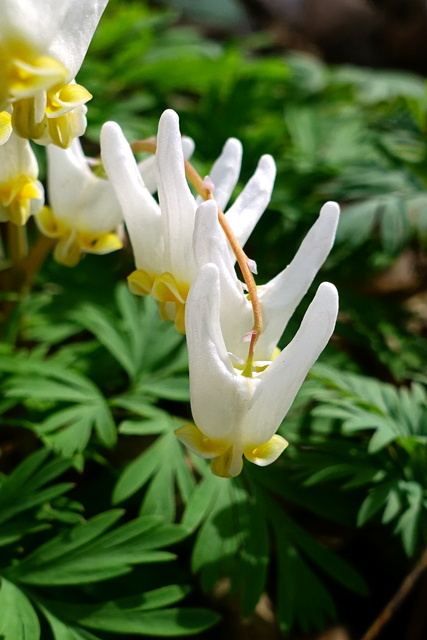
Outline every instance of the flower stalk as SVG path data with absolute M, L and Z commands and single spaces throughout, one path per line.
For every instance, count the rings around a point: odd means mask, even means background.
M 23 260 L 27 257 L 28 251 L 28 240 L 25 226 L 18 226 L 11 222 L 8 222 L 8 242 L 11 264 L 12 262 L 12 269 L 20 266 Z

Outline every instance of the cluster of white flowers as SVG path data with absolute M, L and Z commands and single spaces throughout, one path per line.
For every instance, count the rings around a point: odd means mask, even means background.
M 193 452 L 210 460 L 213 473 L 228 478 L 240 474 L 243 456 L 262 467 L 274 461 L 289 443 L 276 433 L 309 370 L 329 340 L 335 326 L 339 298 L 333 284 L 321 284 L 293 340 L 280 352 L 276 346 L 289 320 L 325 260 L 333 244 L 339 213 L 338 204 L 326 203 L 291 263 L 268 284 L 254 289 L 263 329 L 254 339 L 254 301 L 236 275 L 236 257 L 219 222 L 222 216 L 238 246 L 243 247 L 269 202 L 276 173 L 274 161 L 268 154 L 260 159 L 256 171 L 232 205 L 226 209 L 239 177 L 243 147 L 237 139 L 229 139 L 205 182 L 210 199 L 194 198 L 186 177 L 186 162 L 195 148 L 191 140 L 181 136 L 177 114 L 169 109 L 160 117 L 155 156 L 138 164 L 118 124 L 107 122 L 101 132 L 101 164 L 99 172 L 84 155 L 78 137 L 84 133 L 87 91 L 73 82 L 107 0 L 0 0 L 2 19 L 0 35 L 0 220 L 23 226 L 32 213 L 42 233 L 57 240 L 54 257 L 67 266 L 76 264 L 84 253 L 105 253 L 122 248 L 124 237 L 123 220 L 133 248 L 136 269 L 128 278 L 132 292 L 142 295 L 150 294 L 157 300 L 162 318 L 174 321 L 178 330 L 186 335 L 189 357 L 191 405 L 195 424 L 179 428 L 175 434 Z M 44 189 L 37 179 L 37 162 L 27 139 L 47 145 L 49 207 L 44 206 Z
M 65 149 L 71 145 L 73 139 L 84 134 L 86 127 L 86 103 L 92 96 L 85 88 L 75 83 L 74 78 L 81 65 L 96 27 L 108 0 L 4 0 L 0 1 L 0 221 L 9 220 L 17 225 L 25 224 L 29 216 L 40 211 L 44 197 L 43 190 L 37 179 L 38 169 L 36 159 L 27 140 L 32 139 L 43 145 L 53 144 Z

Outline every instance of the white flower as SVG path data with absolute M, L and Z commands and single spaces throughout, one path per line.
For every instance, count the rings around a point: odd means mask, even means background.
M 184 159 L 178 117 L 175 112 L 168 110 L 161 117 L 158 130 L 156 160 L 159 203 L 151 196 L 143 181 L 129 146 L 117 124 L 106 122 L 101 133 L 101 150 L 104 166 L 120 201 L 133 248 L 137 270 L 127 278 L 132 291 L 141 295 L 150 294 L 157 300 L 163 317 L 174 321 L 179 331 L 184 332 L 185 301 L 197 271 L 193 248 L 193 235 L 197 213 L 198 202 L 192 195 L 185 176 Z M 275 176 L 275 166 L 271 156 L 262 156 L 254 175 L 226 214 L 239 243 L 244 244 L 269 201 Z M 214 194 L 221 208 L 225 208 L 239 176 L 242 151 L 240 141 L 231 138 L 225 145 L 222 154 L 213 167 L 210 178 L 215 187 Z
M 263 330 L 256 344 L 254 358 L 261 366 L 272 359 L 278 342 L 292 315 L 306 293 L 333 246 L 339 218 L 339 206 L 334 202 L 328 202 L 322 208 L 319 216 L 306 236 L 291 263 L 268 283 L 257 288 L 257 292 L 263 319 Z M 253 327 L 253 312 L 251 303 L 245 295 L 234 269 L 235 258 L 230 252 L 227 241 L 218 222 L 217 206 L 213 200 L 200 205 L 196 221 L 193 246 L 197 269 L 210 262 L 216 264 L 219 270 L 221 285 L 221 301 L 220 310 L 222 330 L 229 351 L 235 359 L 235 363 L 243 366 L 248 352 L 248 343 L 244 340 Z
M 64 148 L 70 145 L 72 139 L 84 132 L 86 108 L 84 104 L 92 97 L 85 88 L 72 82 L 80 67 L 100 17 L 109 0 L 0 0 L 0 110 L 4 110 L 13 105 L 12 124 L 17 133 L 22 137 L 35 139 L 43 143 L 51 141 Z
M 103 254 L 122 248 L 121 232 L 122 214 L 111 183 L 91 170 L 88 159 L 84 156 L 79 140 L 75 139 L 70 147 L 64 150 L 52 145 L 47 147 L 48 163 L 48 190 L 50 206 L 44 208 L 34 217 L 40 229 L 47 236 L 58 239 L 54 255 L 57 261 L 68 266 L 74 266 L 80 259 L 83 253 Z
M 210 459 L 213 473 L 223 477 L 233 477 L 239 474 L 242 468 L 242 456 L 262 467 L 276 460 L 288 443 L 285 439 L 275 433 L 290 407 L 308 371 L 327 343 L 333 331 L 338 309 L 338 296 L 335 287 L 328 283 L 321 284 L 294 338 L 278 356 L 260 372 L 254 372 L 250 378 L 235 368 L 222 332 L 220 317 L 221 291 L 219 270 L 215 264 L 207 264 L 201 268 L 188 296 L 186 314 L 187 343 L 189 356 L 191 407 L 196 426 L 187 425 L 175 431 L 179 439 L 192 451 L 202 457 Z
M 29 142 L 20 138 L 14 133 L 9 133 L 7 139 L 0 147 L 0 222 L 9 221 L 20 226 L 25 224 L 31 214 L 37 213 L 43 205 L 44 199 L 44 192 L 43 187 L 37 179 L 38 175 L 38 164 Z M 7 128 L 10 115 L 4 111 L 0 120 L 4 120 Z

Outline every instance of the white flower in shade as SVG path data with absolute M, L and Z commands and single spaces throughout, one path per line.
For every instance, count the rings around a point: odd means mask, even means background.
M 160 119 L 157 141 L 156 163 L 158 202 L 151 196 L 142 179 L 131 150 L 118 125 L 110 122 L 105 124 L 101 133 L 101 150 L 104 166 L 120 201 L 133 249 L 137 269 L 128 278 L 131 291 L 143 295 L 150 294 L 158 301 L 161 313 L 165 319 L 174 320 L 178 330 L 184 333 L 185 301 L 197 270 L 193 249 L 193 235 L 197 213 L 198 202 L 192 195 L 185 176 L 184 155 L 177 114 L 168 109 Z M 243 245 L 269 202 L 275 176 L 275 165 L 271 156 L 262 156 L 254 175 L 226 214 L 234 233 Z M 229 139 L 209 176 L 214 186 L 214 195 L 220 207 L 224 209 L 237 182 L 240 171 L 242 149 L 239 140 Z
M 0 147 L 0 222 L 9 221 L 20 226 L 26 223 L 30 215 L 38 212 L 43 205 L 44 199 L 44 192 L 43 187 L 37 179 L 38 175 L 38 164 L 29 142 L 19 137 L 14 133 L 9 133 L 7 139 Z M 7 116 L 11 119 L 8 113 L 4 112 L 7 127 Z M 1 130 L 1 117 L 0 119 L 0 132 Z
M 121 228 L 122 218 L 121 209 L 115 195 L 113 187 L 107 179 L 98 176 L 90 167 L 91 162 L 84 156 L 79 140 L 75 139 L 69 148 L 64 150 L 52 145 L 47 147 L 48 163 L 48 181 L 49 207 L 45 207 L 34 217 L 40 229 L 47 236 L 58 239 L 54 254 L 57 261 L 68 266 L 75 266 L 84 253 L 105 254 L 123 247 Z
M 291 263 L 268 283 L 256 288 L 262 314 L 263 330 L 256 343 L 254 356 L 255 364 L 261 368 L 273 358 L 277 344 L 291 317 L 312 283 L 316 275 L 326 259 L 333 245 L 339 218 L 339 205 L 334 202 L 328 202 L 322 208 L 318 218 L 307 234 Z M 193 246 L 197 269 L 210 262 L 216 264 L 219 270 L 221 285 L 221 294 L 220 315 L 223 334 L 228 350 L 232 355 L 236 366 L 244 366 L 248 351 L 247 335 L 249 337 L 253 324 L 253 311 L 251 303 L 235 273 L 234 266 L 235 258 L 230 252 L 227 241 L 218 221 L 217 207 L 215 201 L 209 201 L 200 205 L 195 227 Z
M 234 477 L 242 471 L 242 455 L 257 465 L 264 466 L 275 461 L 289 443 L 283 438 L 275 433 L 289 409 L 307 373 L 327 343 L 334 329 L 338 308 L 338 295 L 334 286 L 328 283 L 321 284 L 306 313 L 295 337 L 281 353 L 261 371 L 254 371 L 251 377 L 244 375 L 235 366 L 222 332 L 220 314 L 222 292 L 218 267 L 211 263 L 203 266 L 191 288 L 186 307 L 186 323 L 190 373 L 190 390 L 192 411 L 196 426 L 186 425 L 176 430 L 177 437 L 193 452 L 202 457 L 210 459 L 213 473 L 222 477 Z
M 83 134 L 86 124 L 85 114 L 86 110 L 85 104 L 92 95 L 82 86 L 75 84 L 73 80 L 80 67 L 100 17 L 109 0 L 0 0 L 0 111 L 13 106 L 12 125 L 20 137 L 31 138 L 44 143 L 52 142 L 64 148 L 68 146 L 73 138 Z

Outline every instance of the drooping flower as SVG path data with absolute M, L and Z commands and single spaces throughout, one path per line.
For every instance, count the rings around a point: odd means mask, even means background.
M 101 133 L 101 150 L 105 169 L 116 190 L 123 212 L 133 249 L 137 269 L 127 278 L 132 292 L 142 295 L 150 294 L 158 301 L 161 313 L 165 319 L 174 320 L 178 330 L 184 332 L 185 301 L 196 274 L 196 265 L 193 249 L 193 237 L 198 201 L 193 197 L 186 179 L 182 144 L 177 113 L 168 110 L 160 117 L 156 155 L 158 202 L 151 196 L 142 179 L 131 150 L 118 125 L 114 123 L 106 123 Z M 243 245 L 269 202 L 275 176 L 275 166 L 272 157 L 267 155 L 261 158 L 254 175 L 226 214 L 236 236 Z M 225 208 L 239 176 L 242 151 L 240 141 L 231 138 L 225 145 L 221 155 L 213 167 L 210 178 L 214 185 L 214 195 L 220 207 Z
M 51 142 L 64 148 L 70 145 L 73 138 L 83 134 L 86 126 L 86 103 L 92 96 L 85 88 L 72 82 L 80 67 L 96 27 L 108 0 L 8 0 L 0 0 L 0 112 L 13 106 L 12 119 L 13 128 L 21 137 L 34 139 L 44 144 Z
M 64 150 L 52 145 L 47 147 L 48 163 L 48 190 L 50 207 L 45 206 L 34 218 L 43 234 L 58 240 L 54 253 L 55 260 L 65 265 L 74 266 L 79 261 L 83 253 L 105 254 L 123 247 L 121 230 L 122 216 L 120 206 L 117 200 L 111 183 L 91 170 L 89 160 L 84 156 L 79 139 L 75 139 L 69 148 Z
M 292 403 L 307 373 L 327 343 L 334 329 L 338 308 L 338 296 L 335 287 L 328 283 L 321 284 L 303 319 L 300 327 L 294 338 L 273 361 L 259 371 L 254 371 L 250 377 L 237 368 L 229 352 L 229 345 L 225 342 L 221 325 L 221 298 L 222 294 L 219 269 L 210 262 L 201 268 L 187 299 L 186 318 L 187 340 L 189 357 L 191 406 L 195 425 L 187 425 L 176 430 L 177 437 L 192 451 L 202 457 L 210 459 L 213 473 L 222 477 L 234 477 L 242 471 L 242 455 L 257 465 L 264 466 L 276 460 L 289 443 L 276 432 Z
M 0 147 L 0 222 L 9 221 L 19 226 L 24 225 L 27 221 L 30 215 L 38 212 L 44 203 L 44 192 L 42 184 L 37 180 L 38 174 L 38 164 L 29 142 L 20 138 L 13 132 L 9 133 L 7 139 Z M 6 116 L 10 116 L 6 111 Z
M 261 368 L 273 358 L 277 344 L 295 310 L 307 292 L 319 270 L 325 261 L 334 243 L 339 217 L 339 206 L 334 202 L 327 202 L 322 208 L 318 218 L 305 237 L 291 263 L 268 283 L 257 287 L 257 294 L 261 309 L 263 322 L 263 330 L 256 343 L 254 358 Z M 253 323 L 253 311 L 251 302 L 244 293 L 244 287 L 237 277 L 234 267 L 235 257 L 230 252 L 226 238 L 218 222 L 218 213 L 215 201 L 209 201 L 200 205 L 196 218 L 193 246 L 197 269 L 210 262 L 218 267 L 221 284 L 220 314 L 222 330 L 228 350 L 232 355 L 236 366 L 243 366 L 248 352 L 248 343 L 244 338 L 250 334 Z M 240 214 L 244 217 L 244 211 Z

